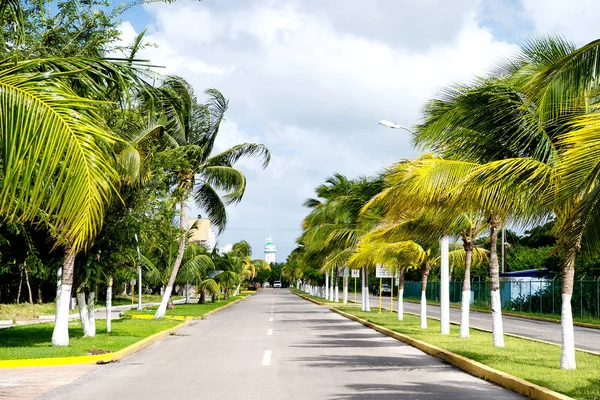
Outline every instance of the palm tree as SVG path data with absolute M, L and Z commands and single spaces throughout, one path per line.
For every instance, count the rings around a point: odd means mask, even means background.
M 576 368 L 570 300 L 572 295 L 575 257 L 581 248 L 584 254 L 596 254 L 597 240 L 595 209 L 598 189 L 595 178 L 598 158 L 593 145 L 598 124 L 598 113 L 595 106 L 595 69 L 587 71 L 583 68 L 591 62 L 598 47 L 598 42 L 593 42 L 579 50 L 563 39 L 546 38 L 529 43 L 524 47 L 521 56 L 507 68 L 519 85 L 516 92 L 521 100 L 520 113 L 510 113 L 501 103 L 497 104 L 496 120 L 507 116 L 512 123 L 507 149 L 520 138 L 526 138 L 528 142 L 521 142 L 520 151 L 508 159 L 480 160 L 486 164 L 478 165 L 463 183 L 471 186 L 471 192 L 485 204 L 506 209 L 511 205 L 520 203 L 522 209 L 514 214 L 529 216 L 549 211 L 557 218 L 556 230 L 559 235 L 557 246 L 561 260 L 563 301 L 561 314 L 562 336 L 561 369 L 572 369 Z M 473 106 L 463 110 L 465 121 L 469 122 L 469 109 L 477 108 Z M 472 121 L 478 112 L 474 110 Z
M 185 81 L 179 78 L 168 78 L 161 87 L 162 99 L 161 108 L 168 117 L 167 130 L 178 142 L 178 147 L 164 151 L 161 155 L 172 174 L 176 188 L 174 195 L 179 203 L 181 235 L 176 259 L 160 305 L 154 318 L 163 318 L 168 301 L 183 257 L 186 240 L 185 234 L 187 201 L 192 194 L 198 206 L 204 208 L 213 224 L 223 230 L 227 221 L 226 205 L 239 202 L 245 193 L 246 181 L 245 176 L 232 166 L 242 157 L 257 157 L 263 159 L 263 167 L 267 166 L 270 159 L 270 153 L 264 145 L 247 143 L 238 145 L 217 154 L 213 154 L 213 149 L 228 103 L 221 93 L 214 89 L 210 89 L 205 92 L 209 97 L 208 103 L 203 105 L 197 103 L 193 90 Z M 224 190 L 226 194 L 222 199 L 217 191 Z
M 337 271 L 346 264 L 360 238 L 370 230 L 378 218 L 375 211 L 361 216 L 360 212 L 364 205 L 376 194 L 381 190 L 383 182 L 382 177 L 370 178 L 361 178 L 351 181 L 338 174 L 330 178 L 316 189 L 316 193 L 323 200 L 315 199 L 308 199 L 305 204 L 313 209 L 303 222 L 304 233 L 299 240 L 304 244 L 307 256 L 318 262 L 323 272 L 332 270 L 332 289 L 334 288 L 333 279 L 337 279 Z M 363 265 L 363 298 L 362 305 L 363 309 L 370 309 L 368 294 L 368 267 Z M 335 299 L 330 294 L 331 300 Z
M 252 281 L 260 271 L 264 270 L 271 271 L 271 265 L 262 259 L 252 259 L 252 249 L 248 242 L 244 240 L 241 241 L 236 243 L 232 247 L 231 253 L 236 257 L 237 264 L 236 268 L 241 278 L 241 281 L 236 288 L 234 295 L 239 295 L 240 285 L 243 281 Z

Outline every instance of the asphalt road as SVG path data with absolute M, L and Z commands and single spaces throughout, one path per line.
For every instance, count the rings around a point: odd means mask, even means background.
M 503 324 L 504 332 L 560 344 L 561 337 L 560 324 L 548 322 L 531 320 L 512 316 L 503 316 Z M 577 348 L 591 351 L 600 352 L 600 329 L 587 328 L 575 326 L 575 344 Z M 490 330 L 492 330 L 492 317 L 490 313 L 470 311 L 470 326 Z M 420 304 L 415 303 L 411 303 L 404 301 L 404 308 L 405 312 L 420 314 Z M 436 305 L 432 305 L 428 304 L 427 309 L 428 317 L 440 318 L 440 307 Z M 454 323 L 460 323 L 460 309 L 450 308 L 450 321 Z M 372 310 L 379 307 L 379 297 L 371 296 L 370 300 Z M 382 297 L 382 307 L 389 310 L 390 297 Z M 397 301 L 394 300 L 393 309 L 397 311 Z
M 170 399 L 187 398 L 226 399 L 366 399 L 372 400 L 399 399 L 518 399 L 522 396 L 471 376 L 415 349 L 299 298 L 284 289 L 265 289 L 250 298 L 182 330 L 123 361 L 96 369 L 78 380 L 47 393 L 41 399 Z

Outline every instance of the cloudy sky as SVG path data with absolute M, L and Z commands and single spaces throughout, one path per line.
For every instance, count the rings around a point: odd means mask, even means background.
M 581 45 L 600 37 L 600 0 L 216 0 L 186 1 L 169 4 L 155 4 L 134 9 L 123 16 L 123 40 L 130 42 L 142 29 L 147 29 L 146 41 L 156 46 L 145 49 L 141 56 L 164 68 L 162 72 L 182 76 L 192 84 L 201 100 L 204 89 L 217 87 L 231 102 L 217 145 L 223 149 L 242 142 L 266 143 L 272 153 L 272 162 L 266 170 L 261 169 L 258 162 L 249 161 L 238 164 L 248 177 L 248 188 L 243 203 L 229 209 L 228 229 L 217 238 L 220 246 L 244 239 L 249 241 L 256 255 L 262 255 L 265 237 L 272 236 L 278 250 L 277 261 L 283 261 L 294 247 L 301 220 L 306 213 L 301 203 L 312 195 L 315 187 L 337 171 L 350 177 L 373 174 L 400 158 L 414 157 L 417 153 L 411 147 L 406 132 L 388 129 L 376 123 L 384 118 L 408 127 L 418 124 L 422 105 L 446 85 L 470 81 L 474 76 L 483 74 L 532 36 L 558 33 Z M 190 203 L 189 216 L 203 213 Z

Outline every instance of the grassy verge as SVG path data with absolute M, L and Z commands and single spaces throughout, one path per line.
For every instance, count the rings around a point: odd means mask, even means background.
M 515 316 L 526 316 L 545 318 L 554 320 L 560 322 L 560 314 L 541 313 L 522 311 L 511 311 L 503 309 L 502 311 L 504 315 Z M 573 314 L 573 321 L 578 322 L 589 324 L 598 325 L 600 326 L 600 319 L 591 316 L 587 316 L 579 317 Z M 470 308 L 473 311 L 491 312 L 491 307 L 477 306 L 471 305 Z M 417 299 L 407 299 L 405 298 L 404 302 L 417 303 L 421 302 Z M 450 303 L 452 308 L 460 308 L 460 303 Z M 437 305 L 441 304 L 437 301 L 432 301 L 428 300 L 428 304 Z
M 36 304 L 23 303 L 19 304 L 0 304 L 0 320 L 22 320 L 38 318 L 41 315 L 55 314 L 55 302 L 50 303 Z
M 42 315 L 55 315 L 55 302 L 50 303 L 36 304 L 23 303 L 17 304 L 0 304 L 0 320 L 22 320 L 35 319 Z M 117 296 L 113 299 L 112 306 L 131 305 L 131 297 L 125 296 Z M 162 296 L 158 295 L 142 295 L 142 303 L 154 303 L 162 301 Z M 101 308 L 105 307 L 105 302 L 97 302 L 94 308 Z M 180 296 L 174 296 L 173 300 L 183 299 Z M 137 305 L 137 295 L 134 300 Z M 72 313 L 76 313 L 78 311 L 73 309 Z
M 341 304 L 328 301 L 325 299 L 321 297 L 313 296 L 306 293 L 301 290 L 293 288 L 289 288 L 290 291 L 294 293 L 299 294 L 305 297 L 325 304 L 337 306 Z M 358 307 L 360 305 L 357 303 L 350 303 L 355 300 L 354 299 L 354 294 L 349 293 L 348 298 L 349 307 L 353 307 L 353 304 L 357 304 L 354 306 Z M 357 297 L 357 301 L 360 301 L 360 297 Z M 340 295 L 340 297 L 340 303 L 342 300 Z
M 96 320 L 97 332 L 96 337 L 84 338 L 80 323 L 71 323 L 69 327 L 70 343 L 68 347 L 52 347 L 51 342 L 53 323 L 47 323 L 19 326 L 0 330 L 0 360 L 82 356 L 98 352 L 114 352 L 120 350 L 145 338 L 161 331 L 178 325 L 181 321 L 165 320 L 139 320 L 125 319 L 112 321 L 112 333 L 106 333 L 105 320 Z
M 600 399 L 600 388 L 598 374 L 600 367 L 600 356 L 582 352 L 577 352 L 577 371 L 564 371 L 559 369 L 560 347 L 528 340 L 509 337 L 505 337 L 505 348 L 496 348 L 492 346 L 492 337 L 490 333 L 472 330 L 470 339 L 462 339 L 458 337 L 459 327 L 451 324 L 451 335 L 439 335 L 440 324 L 435 320 L 428 320 L 429 329 L 420 329 L 419 317 L 410 315 L 404 315 L 405 321 L 397 321 L 397 313 L 384 312 L 380 314 L 376 311 L 370 312 L 363 312 L 354 308 L 339 308 L 344 311 L 376 324 L 469 358 L 499 370 L 577 399 Z
M 209 301 L 203 304 L 192 303 L 188 304 L 177 304 L 174 309 L 168 310 L 167 309 L 166 316 L 179 317 L 201 317 L 209 312 L 222 307 L 234 301 L 249 295 L 249 293 L 242 292 L 239 296 L 233 296 L 226 300 L 221 300 L 218 302 L 214 302 Z M 129 310 L 124 313 L 127 315 L 153 315 L 156 311 L 158 307 L 154 306 L 152 307 L 147 307 L 142 310 Z

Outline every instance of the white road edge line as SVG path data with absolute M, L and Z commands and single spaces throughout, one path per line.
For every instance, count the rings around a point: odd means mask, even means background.
M 262 364 L 262 366 L 268 366 L 270 365 L 272 352 L 271 350 L 265 350 L 263 357 Z
M 273 334 L 273 329 L 268 329 L 267 334 L 268 336 L 272 336 Z

